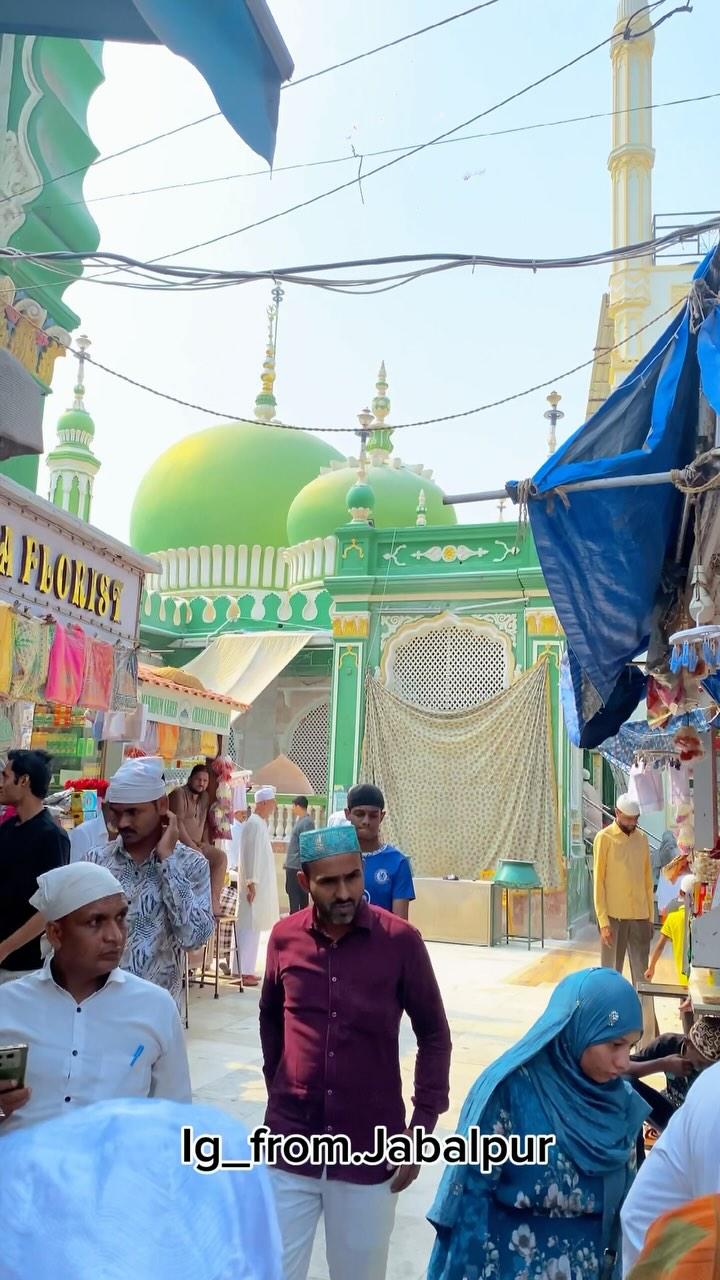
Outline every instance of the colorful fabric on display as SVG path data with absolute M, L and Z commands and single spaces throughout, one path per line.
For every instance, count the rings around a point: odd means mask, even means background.
M 13 641 L 13 671 L 10 690 L 11 698 L 34 702 L 42 699 L 47 678 L 53 628 L 32 618 L 22 617 L 16 614 Z
M 11 606 L 0 604 L 0 694 L 9 695 L 13 671 L 13 649 L 15 622 L 15 614 Z
M 55 628 L 49 663 L 45 696 L 47 701 L 54 702 L 71 707 L 79 705 L 83 686 L 86 652 L 89 641 L 82 629 L 76 626 L 65 627 L 58 622 Z
M 627 1280 L 720 1280 L 720 1195 L 710 1195 L 690 1202 L 661 1216 L 649 1229 L 641 1256 L 628 1275 Z
M 662 812 L 664 808 L 664 797 L 663 778 L 660 769 L 651 765 L 633 764 L 630 771 L 628 795 L 638 803 L 641 813 L 652 812 Z
M 179 759 L 184 760 L 194 759 L 199 754 L 200 740 L 200 732 L 184 727 L 180 729 L 177 750 Z
M 415 875 L 436 877 L 451 874 L 471 879 L 496 866 L 498 859 L 532 859 L 544 889 L 558 888 L 562 882 L 562 873 L 547 660 L 542 660 L 504 691 L 470 711 L 431 711 L 405 702 L 372 677 L 367 680 L 367 714 L 362 777 L 381 788 L 388 806 L 382 835 L 411 857 Z M 439 828 L 437 811 L 438 795 L 463 795 L 466 803 L 445 806 Z
M 178 726 L 158 723 L 158 754 L 165 760 L 178 759 L 178 744 L 180 731 Z
M 89 709 L 104 710 L 110 706 L 112 691 L 114 668 L 114 649 L 111 644 L 96 640 L 88 640 L 86 647 L 85 664 L 82 688 L 79 704 Z
M 218 744 L 217 735 L 210 731 L 205 730 L 201 732 L 200 743 L 200 754 L 206 758 L 211 759 L 215 759 L 218 751 Z
M 138 745 L 145 754 L 151 756 L 160 754 L 160 741 L 159 726 L 157 722 L 153 721 L 148 721 L 145 733 Z
M 115 647 L 114 656 L 114 671 L 110 705 L 110 709 L 114 711 L 133 711 L 138 703 L 138 663 L 136 650 L 131 647 L 120 645 Z

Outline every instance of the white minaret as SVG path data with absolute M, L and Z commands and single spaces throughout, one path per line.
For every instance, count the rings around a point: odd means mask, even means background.
M 618 0 L 617 18 L 611 50 L 613 98 L 612 149 L 608 160 L 612 192 L 612 247 L 617 248 L 651 239 L 653 226 L 652 175 L 655 155 L 652 144 L 652 111 L 639 109 L 652 103 L 652 63 L 655 40 L 645 0 Z M 648 308 L 651 301 L 652 258 L 616 261 L 611 275 L 609 314 L 614 322 L 615 342 L 623 344 L 611 356 L 611 380 L 614 385 L 636 364 L 647 347 L 643 339 L 630 336 L 649 318 Z
M 86 521 L 90 518 L 94 479 L 101 465 L 92 450 L 95 431 L 94 423 L 85 406 L 85 353 L 91 344 L 88 338 L 81 336 L 76 340 L 79 351 L 77 384 L 74 389 L 74 401 L 72 407 L 59 418 L 57 430 L 58 438 L 57 446 L 47 456 L 46 460 L 49 476 L 49 499 L 57 506 Z

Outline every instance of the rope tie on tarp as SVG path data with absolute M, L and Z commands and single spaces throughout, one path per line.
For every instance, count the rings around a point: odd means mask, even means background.
M 720 488 L 720 473 L 715 473 L 706 480 L 701 479 L 702 471 L 709 466 L 717 467 L 718 458 L 714 450 L 701 455 L 685 468 L 671 470 L 671 482 L 680 492 L 689 497 L 693 497 Z

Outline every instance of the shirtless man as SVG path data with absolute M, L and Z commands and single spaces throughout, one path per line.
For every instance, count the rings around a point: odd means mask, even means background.
M 206 765 L 197 764 L 191 771 L 186 784 L 175 789 L 169 794 L 169 808 L 177 817 L 180 839 L 184 843 L 202 853 L 206 858 L 210 867 L 212 910 L 217 919 L 224 914 L 221 901 L 227 867 L 227 858 L 225 853 L 213 844 L 208 822 L 210 803 L 208 791 L 210 780 L 209 770 Z

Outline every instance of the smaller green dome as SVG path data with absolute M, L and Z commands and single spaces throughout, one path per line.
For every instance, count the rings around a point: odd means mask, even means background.
M 329 536 L 348 523 L 348 503 L 358 488 L 371 491 L 371 501 L 358 502 L 357 506 L 372 507 L 374 524 L 378 528 L 404 528 L 416 525 L 420 494 L 424 494 L 427 526 L 451 526 L 457 524 L 455 508 L 443 505 L 443 491 L 432 479 L 407 467 L 380 464 L 368 466 L 366 482 L 358 482 L 356 469 L 349 466 L 325 471 L 310 482 L 295 496 L 287 516 L 288 545 L 292 546 L 315 539 Z
M 346 501 L 348 510 L 350 511 L 358 509 L 372 509 L 375 504 L 375 496 L 371 487 L 366 482 L 358 481 L 347 493 Z
M 95 431 L 95 426 L 92 418 L 86 410 L 73 408 L 62 414 L 58 421 L 57 429 L 59 434 L 66 432 L 81 432 L 94 439 Z

